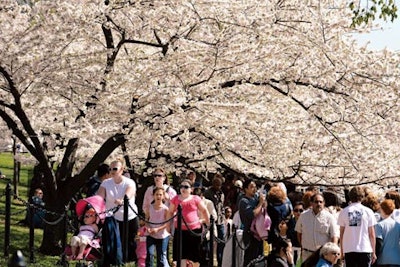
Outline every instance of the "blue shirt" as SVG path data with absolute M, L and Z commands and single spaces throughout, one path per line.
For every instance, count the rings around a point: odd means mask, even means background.
M 384 219 L 378 223 L 375 227 L 376 237 L 383 240 L 383 244 L 382 246 L 381 253 L 378 258 L 377 263 L 380 265 L 400 265 L 400 247 L 399 243 L 400 237 L 400 224 L 391 217 L 387 217 L 389 218 Z
M 318 262 L 317 263 L 316 267 L 331 267 L 334 265 L 323 258 L 320 258 Z

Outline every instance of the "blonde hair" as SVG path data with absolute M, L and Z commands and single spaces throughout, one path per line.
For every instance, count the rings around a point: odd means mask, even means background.
M 111 162 L 110 165 L 114 164 L 119 163 L 121 164 L 121 168 L 124 169 L 125 169 L 125 161 L 121 158 L 117 158 Z
M 327 242 L 321 247 L 320 252 L 320 256 L 328 255 L 330 253 L 340 253 L 340 247 L 335 243 L 331 242 Z

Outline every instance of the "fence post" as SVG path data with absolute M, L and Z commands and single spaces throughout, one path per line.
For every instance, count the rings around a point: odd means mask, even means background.
M 126 194 L 124 197 L 124 204 L 123 223 L 122 239 L 123 257 L 123 262 L 126 263 L 128 259 L 128 232 L 128 216 L 129 200 Z M 129 233 L 132 234 L 134 233 Z
M 60 266 L 68 266 L 69 264 L 66 259 L 66 252 L 65 254 L 67 240 L 68 222 L 68 218 L 69 204 L 67 205 L 65 205 L 64 212 L 64 218 L 63 223 L 64 221 L 63 228 L 63 237 L 61 241 L 62 250 L 61 259 L 59 263 Z
M 177 228 L 175 232 L 176 237 L 178 241 L 177 242 L 178 245 L 177 250 L 177 267 L 181 267 L 182 249 L 182 209 L 181 205 L 178 205 L 177 212 Z M 182 266 L 185 267 L 187 266 Z
M 7 258 L 8 258 L 9 254 L 10 238 L 10 227 L 11 207 L 11 186 L 10 182 L 8 182 L 6 188 L 6 193 L 5 212 L 6 216 L 5 217 L 5 230 L 4 249 L 4 257 Z
M 35 262 L 34 253 L 34 217 L 35 207 L 33 206 L 32 199 L 29 202 L 29 206 L 27 210 L 28 211 L 28 215 L 29 231 L 29 250 L 30 254 L 29 259 L 30 259 L 30 263 L 34 263 Z
M 210 232 L 209 249 L 209 267 L 213 267 L 214 263 L 214 218 L 211 214 L 210 216 Z
M 235 252 L 236 246 L 236 237 L 237 239 L 236 232 L 236 227 L 233 223 L 232 228 L 233 232 L 232 241 L 232 267 L 236 267 L 236 250 Z

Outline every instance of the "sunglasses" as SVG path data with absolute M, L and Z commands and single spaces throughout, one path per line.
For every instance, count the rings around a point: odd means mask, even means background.
M 301 209 L 295 209 L 292 211 L 297 212 L 303 212 L 305 210 Z
M 153 174 L 153 177 L 163 177 L 165 175 L 161 174 Z
M 116 167 L 108 169 L 111 171 L 118 171 L 120 169 Z
M 191 188 L 190 187 L 189 185 L 180 185 L 181 190 L 182 188 L 187 189 Z

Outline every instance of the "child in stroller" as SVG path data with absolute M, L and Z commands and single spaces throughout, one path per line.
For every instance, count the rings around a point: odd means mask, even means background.
M 80 226 L 78 235 L 72 237 L 70 242 L 71 248 L 71 259 L 82 260 L 84 255 L 84 251 L 87 245 L 91 245 L 93 247 L 100 247 L 99 243 L 96 241 L 95 237 L 98 233 L 99 229 L 96 223 L 97 217 L 96 211 L 92 208 L 90 204 L 87 204 L 85 213 L 82 220 L 80 221 L 84 223 Z
M 66 249 L 66 254 L 70 260 L 97 260 L 100 254 L 101 255 L 98 251 L 100 247 L 99 226 L 104 218 L 105 205 L 104 200 L 98 195 L 79 200 L 76 205 L 76 213 L 81 224 L 79 228 L 79 233 L 71 238 L 70 247 Z M 92 248 L 97 248 L 97 253 L 92 253 Z

